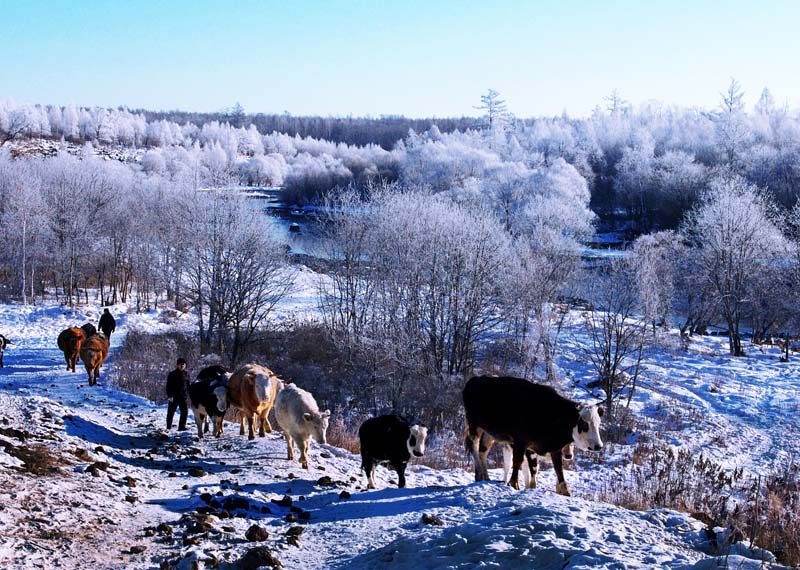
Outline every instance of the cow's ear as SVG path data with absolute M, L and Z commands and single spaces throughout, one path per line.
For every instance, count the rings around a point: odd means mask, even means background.
M 304 420 L 307 421 L 311 421 L 312 419 L 312 414 L 310 413 L 304 413 L 303 416 Z
M 331 414 L 330 410 L 325 410 L 322 414 L 323 417 L 330 417 L 331 415 Z
M 599 416 L 602 417 L 604 414 L 604 408 L 600 407 L 598 407 L 597 411 Z

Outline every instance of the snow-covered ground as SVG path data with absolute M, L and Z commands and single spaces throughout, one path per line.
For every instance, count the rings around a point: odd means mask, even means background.
M 407 489 L 396 489 L 393 472 L 378 468 L 379 489 L 367 491 L 358 456 L 331 446 L 313 444 L 309 471 L 286 459 L 285 442 L 277 432 L 250 442 L 230 423 L 221 438 L 198 441 L 195 431 L 165 433 L 165 409 L 109 386 L 108 375 L 125 332 L 133 328 L 155 331 L 170 326 L 193 327 L 188 316 L 165 320 L 160 312 L 128 314 L 123 306 L 111 308 L 120 323 L 98 386 L 89 389 L 84 372 L 68 373 L 55 341 L 61 329 L 100 318 L 98 306 L 72 310 L 54 305 L 31 307 L 0 305 L 0 331 L 15 342 L 6 350 L 4 369 L 0 369 L 0 568 L 156 568 L 166 561 L 181 568 L 210 567 L 235 568 L 250 549 L 265 545 L 285 568 L 396 569 L 439 568 L 760 568 L 768 554 L 738 546 L 731 557 L 715 560 L 703 524 L 687 515 L 667 510 L 636 512 L 580 498 L 624 467 L 624 453 L 610 453 L 608 464 L 591 462 L 579 453 L 575 467 L 565 474 L 577 497 L 556 496 L 552 469 L 541 472 L 538 490 L 515 491 L 498 482 L 474 483 L 472 473 L 457 469 L 440 471 L 412 464 Z M 726 465 L 767 473 L 775 463 L 798 457 L 798 363 L 779 364 L 776 350 L 743 359 L 728 358 L 724 339 L 704 338 L 682 353 L 656 348 L 648 355 L 645 381 L 634 403 L 637 414 L 656 416 L 667 404 L 696 409 L 696 424 L 662 435 L 671 444 L 705 452 Z M 314 296 L 315 274 L 301 269 L 298 287 L 278 312 L 281 318 L 303 317 Z M 17 469 L 27 457 L 19 451 L 40 446 L 57 457 L 58 472 L 35 476 Z M 565 337 L 562 370 L 572 378 L 590 374 L 579 356 L 580 328 L 576 323 Z M 253 524 L 268 532 L 264 541 L 250 542 L 245 536 Z

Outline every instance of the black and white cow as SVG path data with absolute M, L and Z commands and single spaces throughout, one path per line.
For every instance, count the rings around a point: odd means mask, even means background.
M 5 349 L 7 345 L 12 344 L 10 340 L 6 337 L 1 334 L 0 335 L 0 368 L 3 368 L 3 354 Z
M 488 467 L 486 461 L 486 452 L 481 451 L 480 440 L 483 433 L 488 434 L 492 439 L 510 444 L 512 448 L 512 473 L 508 484 L 519 489 L 519 473 L 526 451 L 530 449 L 540 455 L 550 454 L 557 477 L 556 492 L 563 495 L 572 495 L 563 475 L 562 448 L 571 442 L 583 450 L 600 451 L 603 447 L 599 429 L 603 409 L 593 405 L 582 405 L 561 396 L 551 387 L 537 384 L 519 378 L 479 376 L 471 378 L 464 387 L 463 395 L 467 424 L 467 445 L 474 458 L 476 481 L 488 480 Z
M 363 421 L 359 431 L 362 461 L 362 465 L 368 480 L 368 488 L 376 489 L 374 475 L 375 468 L 378 463 L 390 465 L 398 474 L 398 486 L 403 489 L 406 483 L 405 476 L 405 470 L 408 462 L 412 455 L 419 457 L 423 456 L 425 449 L 425 442 L 427 435 L 427 428 L 417 425 L 410 425 L 408 421 L 398 415 L 383 415 Z
M 213 435 L 219 437 L 223 430 L 223 419 L 228 407 L 228 399 L 227 395 L 229 372 L 223 366 L 215 365 L 202 369 L 197 376 L 197 380 L 189 384 L 189 397 L 198 431 L 198 437 L 203 439 L 203 433 L 208 431 L 208 422 L 210 417 L 213 424 Z

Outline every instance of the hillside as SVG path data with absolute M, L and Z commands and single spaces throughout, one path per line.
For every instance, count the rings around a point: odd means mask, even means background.
M 715 568 L 711 543 L 702 523 L 688 515 L 666 510 L 635 512 L 585 498 L 625 468 L 624 450 L 610 451 L 607 465 L 596 465 L 581 453 L 566 477 L 578 497 L 555 496 L 552 470 L 542 472 L 538 490 L 516 492 L 498 482 L 475 484 L 471 473 L 460 470 L 439 471 L 411 465 L 407 490 L 392 486 L 393 474 L 382 468 L 378 470 L 379 489 L 367 492 L 358 457 L 331 446 L 312 444 L 310 472 L 285 459 L 285 443 L 279 433 L 251 442 L 239 436 L 235 425 L 228 423 L 222 438 L 198 440 L 194 431 L 164 433 L 164 409 L 108 386 L 108 366 L 97 388 L 88 389 L 83 373 L 64 372 L 61 353 L 53 345 L 58 332 L 71 323 L 97 319 L 100 310 L 92 307 L 76 311 L 57 307 L 0 306 L 2 330 L 16 342 L 6 352 L 6 368 L 0 370 L 0 495 L 0 561 L 8 568 L 154 568 L 166 562 L 179 567 L 235 567 L 249 549 L 265 544 L 285 568 L 514 568 Z M 703 422 L 690 431 L 684 445 L 707 449 L 712 428 L 726 440 L 718 455 L 734 464 L 766 469 L 798 444 L 783 430 L 770 429 L 791 403 L 790 387 L 770 372 L 770 356 L 745 361 L 735 372 L 736 383 L 709 395 L 709 377 L 722 373 L 726 358 L 713 355 L 713 342 L 682 364 L 694 371 L 664 387 L 659 398 L 669 397 L 703 409 Z M 154 330 L 165 327 L 156 313 L 120 315 L 120 333 L 112 336 L 112 354 L 130 328 Z M 736 544 L 728 567 L 756 568 L 771 555 Z M 269 532 L 265 543 L 249 543 L 244 536 L 254 523 Z M 656 394 L 647 392 L 640 407 L 645 413 L 655 407 Z M 422 523 L 423 514 L 438 517 L 442 526 Z M 290 537 L 297 527 L 303 527 L 299 540 Z M 658 363 L 669 376 L 669 361 Z M 749 409 L 754 401 L 763 402 L 758 409 Z

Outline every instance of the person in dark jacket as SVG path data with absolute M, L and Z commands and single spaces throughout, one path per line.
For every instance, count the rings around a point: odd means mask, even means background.
M 104 311 L 99 320 L 98 327 L 104 334 L 109 340 L 111 335 L 115 330 L 116 326 L 115 320 L 113 316 L 110 312 L 108 308 L 105 308 Z
M 167 430 L 171 429 L 174 416 L 176 409 L 180 407 L 180 415 L 178 429 L 180 432 L 186 430 L 186 424 L 188 412 L 188 398 L 189 376 L 186 370 L 186 360 L 182 358 L 178 358 L 175 370 L 171 371 L 167 376 L 166 391 L 168 399 L 167 422 Z

